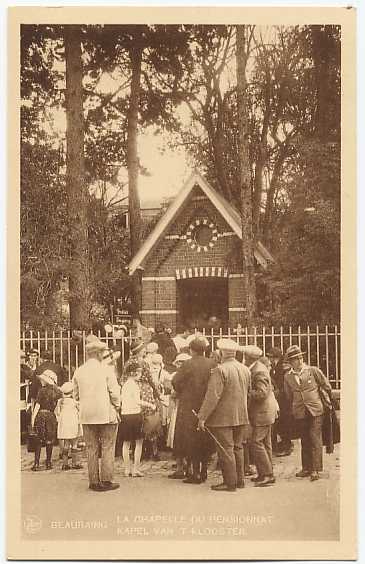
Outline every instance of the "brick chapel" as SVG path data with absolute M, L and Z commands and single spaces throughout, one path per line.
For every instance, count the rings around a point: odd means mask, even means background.
M 139 268 L 142 274 L 142 300 L 141 321 L 144 326 L 153 327 L 159 322 L 175 330 L 181 326 L 201 328 L 212 326 L 212 320 L 222 328 L 235 327 L 240 323 L 244 325 L 245 301 L 241 282 L 242 274 L 241 249 L 240 242 L 242 237 L 240 215 L 232 205 L 213 189 L 210 185 L 198 172 L 194 172 L 171 203 L 129 264 L 130 276 Z M 257 269 L 265 269 L 273 262 L 273 258 L 266 248 L 258 241 L 254 251 Z

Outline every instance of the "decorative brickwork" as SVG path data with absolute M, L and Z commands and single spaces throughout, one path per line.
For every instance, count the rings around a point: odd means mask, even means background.
M 241 230 L 240 216 L 234 208 L 208 184 L 200 174 L 196 172 L 189 179 L 161 218 L 129 265 L 131 275 L 138 268 L 142 268 L 142 306 L 141 315 L 143 324 L 153 328 L 158 321 L 174 329 L 184 319 L 199 319 L 200 324 L 204 326 L 205 320 L 218 320 L 224 326 L 233 327 L 245 321 L 245 297 L 242 289 Z M 255 256 L 261 268 L 266 268 L 273 260 L 270 254 L 260 242 L 255 247 Z
M 155 326 L 157 320 L 175 329 L 179 319 L 177 300 L 176 279 L 187 277 L 217 276 L 227 276 L 240 273 L 240 241 L 210 201 L 204 195 L 200 188 L 196 187 L 176 218 L 169 228 L 149 255 L 144 265 L 143 275 L 142 308 L 141 316 L 143 324 L 147 326 Z M 191 224 L 195 225 L 197 220 L 205 221 L 207 218 L 217 231 L 217 238 L 214 242 L 214 246 L 208 248 L 207 252 L 197 252 L 185 238 Z M 240 278 L 229 278 L 229 307 L 245 307 L 241 291 Z M 232 311 L 229 315 L 230 324 L 236 325 L 242 318 L 242 312 Z M 169 315 L 166 310 L 174 310 Z M 165 313 L 157 313 L 161 309 Z

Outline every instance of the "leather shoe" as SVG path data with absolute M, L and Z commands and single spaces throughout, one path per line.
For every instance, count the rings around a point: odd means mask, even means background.
M 185 477 L 185 473 L 183 472 L 178 472 L 176 471 L 171 474 L 168 475 L 168 478 L 171 479 L 184 479 Z
M 104 487 L 102 483 L 94 483 L 96 484 L 91 484 L 89 485 L 89 489 L 97 492 L 102 492 L 107 491 L 105 485 Z
M 201 484 L 201 479 L 198 477 L 191 476 L 183 480 L 183 483 L 192 484 Z
M 102 483 L 101 481 L 102 487 L 103 487 L 105 491 L 114 490 L 118 489 L 120 486 L 120 484 L 118 483 L 114 483 L 110 481 L 103 481 Z
M 201 482 L 205 482 L 207 479 L 207 471 L 202 471 L 200 474 L 200 476 Z
M 224 483 L 220 483 L 222 484 L 219 484 L 211 486 L 211 489 L 214 491 L 229 491 L 231 492 L 236 491 L 236 488 L 232 486 L 228 486 Z
M 245 476 L 252 476 L 256 474 L 255 470 L 253 468 L 249 467 L 250 468 L 246 468 L 244 472 Z
M 256 483 L 255 486 L 256 487 L 266 487 L 274 484 L 275 482 L 275 478 L 273 477 L 267 476 L 261 481 Z
M 319 472 L 312 472 L 310 476 L 310 481 L 315 481 L 320 479 L 320 477 L 318 473 Z
M 310 472 L 306 470 L 302 470 L 298 472 L 294 475 L 297 477 L 301 478 L 308 477 L 310 476 Z
M 290 449 L 288 450 L 279 451 L 274 455 L 277 457 L 283 457 L 290 456 L 292 452 Z
M 256 483 L 261 482 L 264 480 L 264 476 L 259 476 L 261 475 L 257 476 L 253 478 L 251 478 L 251 481 Z

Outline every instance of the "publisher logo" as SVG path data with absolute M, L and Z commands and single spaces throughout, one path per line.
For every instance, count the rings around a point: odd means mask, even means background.
M 42 521 L 38 516 L 34 515 L 27 515 L 24 519 L 23 524 L 25 532 L 30 535 L 33 535 L 37 533 L 41 530 L 42 526 Z

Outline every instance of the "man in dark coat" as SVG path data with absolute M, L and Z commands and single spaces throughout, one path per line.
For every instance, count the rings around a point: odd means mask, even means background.
M 302 469 L 295 476 L 300 477 L 310 477 L 311 481 L 319 480 L 319 473 L 323 468 L 323 453 L 322 430 L 323 414 L 324 410 L 320 395 L 320 388 L 326 393 L 331 395 L 331 386 L 327 379 L 319 368 L 306 365 L 303 358 L 303 353 L 297 345 L 291 345 L 286 352 L 286 359 L 292 367 L 290 371 L 285 374 L 284 384 L 285 392 L 289 401 L 293 415 L 299 426 L 301 441 L 301 449 Z
M 32 378 L 32 371 L 30 367 L 26 364 L 26 357 L 25 352 L 21 350 L 20 353 L 20 390 L 21 410 L 20 414 L 21 426 L 21 436 L 25 435 L 27 431 L 27 391 L 30 382 Z
M 286 456 L 290 455 L 294 447 L 291 438 L 291 425 L 290 406 L 284 391 L 284 373 L 291 369 L 284 361 L 282 352 L 278 347 L 273 347 L 267 351 L 267 356 L 271 363 L 270 375 L 275 396 L 278 402 L 280 410 L 279 417 L 272 426 L 272 442 L 273 452 L 278 456 Z M 279 434 L 281 441 L 279 443 L 277 438 Z
M 197 418 L 193 411 L 198 412 L 204 399 L 214 362 L 210 359 L 204 357 L 204 352 L 209 344 L 204 336 L 198 336 L 190 342 L 191 360 L 187 360 L 178 370 L 172 380 L 172 384 L 179 398 L 174 441 L 174 451 L 176 456 L 180 458 L 186 457 L 192 461 L 193 475 L 184 479 L 185 483 L 199 484 L 207 479 L 207 464 L 209 456 L 214 452 L 214 444 L 207 433 L 198 432 L 197 427 L 198 423 Z
M 254 345 L 248 345 L 243 348 L 245 359 L 251 374 L 251 389 L 249 395 L 249 416 L 252 427 L 252 435 L 251 439 L 254 461 L 257 471 L 257 477 L 252 479 L 257 487 L 265 487 L 275 484 L 275 479 L 273 473 L 271 437 L 271 428 L 277 416 L 278 409 L 278 405 L 273 392 L 270 376 L 268 369 L 261 360 L 262 352 L 260 348 Z
M 41 387 L 40 381 L 38 377 L 39 372 L 38 370 L 40 357 L 39 356 L 39 351 L 36 349 L 31 349 L 28 353 L 28 360 L 27 364 L 31 371 L 28 401 L 33 407 L 39 391 Z
M 163 357 L 165 363 L 166 359 L 166 352 L 169 351 L 168 354 L 171 355 L 171 349 L 175 350 L 175 355 L 177 354 L 177 350 L 174 342 L 170 335 L 166 332 L 165 328 L 161 323 L 157 323 L 155 328 L 155 332 L 151 338 L 152 341 L 158 344 L 158 351 Z
M 204 400 L 198 414 L 199 422 L 199 427 L 203 432 L 206 426 L 214 436 L 217 444 L 218 455 L 223 476 L 223 483 L 210 487 L 215 491 L 234 491 L 238 488 L 244 487 L 244 463 L 243 444 L 249 429 L 249 423 L 247 407 L 247 399 L 250 386 L 250 374 L 246 366 L 236 360 L 235 355 L 239 345 L 231 339 L 219 339 L 216 345 L 221 352 L 222 361 L 212 372 Z

